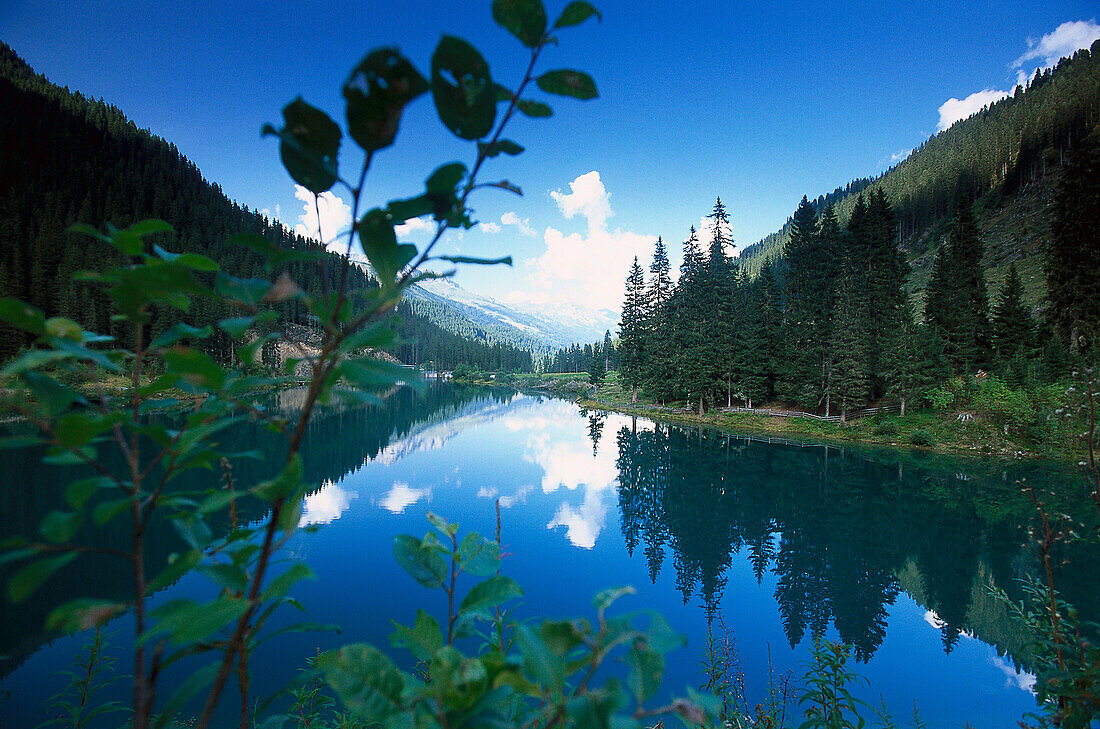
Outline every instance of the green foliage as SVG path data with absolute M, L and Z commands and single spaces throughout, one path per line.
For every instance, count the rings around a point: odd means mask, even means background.
M 122 703 L 116 701 L 102 702 L 96 698 L 97 694 L 123 679 L 115 674 L 114 663 L 118 660 L 106 653 L 108 645 L 105 631 L 97 627 L 75 662 L 74 670 L 64 671 L 61 675 L 68 679 L 66 687 L 59 693 L 51 697 L 46 708 L 53 715 L 51 719 L 39 725 L 40 729 L 47 727 L 60 727 L 66 729 L 84 729 L 100 716 L 125 713 L 127 709 Z
M 935 445 L 936 441 L 933 435 L 927 431 L 922 429 L 915 429 L 910 435 L 910 442 L 914 445 L 920 447 L 931 447 Z
M 371 350 L 394 343 L 389 317 L 409 286 L 431 275 L 420 270 L 429 261 L 484 264 L 510 262 L 430 255 L 447 228 L 473 226 L 467 200 L 481 186 L 519 192 L 508 182 L 479 183 L 478 172 L 497 153 L 518 154 L 523 147 L 500 136 L 530 83 L 547 38 L 541 2 L 497 3 L 510 11 L 499 16 L 527 39 L 539 28 L 528 69 L 515 95 L 494 84 L 483 57 L 467 42 L 445 35 L 433 55 L 431 87 L 440 119 L 459 138 L 479 141 L 472 166 L 454 162 L 439 167 L 427 178 L 424 193 L 363 213 L 359 204 L 375 153 L 392 144 L 404 106 L 428 87 L 410 62 L 391 48 L 368 53 L 344 86 L 349 134 L 363 154 L 357 185 L 342 178 L 338 159 L 344 132 L 329 115 L 298 98 L 283 108 L 284 126 L 263 128 L 279 139 L 279 154 L 290 177 L 316 195 L 340 182 L 353 194 L 353 223 L 346 239 L 349 252 L 358 239 L 374 271 L 370 281 L 345 257 L 334 257 L 319 246 L 281 247 L 257 235 L 243 234 L 232 241 L 263 261 L 239 276 L 203 254 L 168 251 L 149 238 L 174 232 L 164 220 L 144 220 L 122 228 L 73 227 L 112 262 L 78 278 L 99 288 L 113 309 L 109 334 L 96 333 L 65 317 L 49 317 L 31 302 L 0 300 L 0 320 L 23 331 L 31 347 L 7 363 L 0 374 L 26 394 L 18 408 L 39 436 L 9 445 L 46 444 L 48 465 L 82 464 L 99 472 L 96 478 L 75 483 L 65 492 L 70 509 L 51 512 L 40 523 L 37 538 L 9 542 L 5 560 L 26 561 L 7 586 L 9 598 L 23 601 L 47 580 L 87 553 L 104 554 L 132 573 L 134 592 L 123 604 L 88 597 L 60 606 L 49 616 L 52 629 L 94 628 L 127 608 L 134 613 L 133 727 L 165 726 L 193 695 L 204 702 L 196 724 L 206 729 L 228 684 L 236 677 L 242 701 L 241 729 L 248 725 L 248 658 L 263 640 L 285 632 L 325 629 L 308 622 L 267 630 L 268 619 L 284 604 L 298 605 L 289 595 L 296 583 L 313 575 L 302 563 L 280 566 L 279 551 L 299 529 L 308 484 L 299 451 L 315 405 L 337 398 L 366 403 L 400 383 L 419 386 L 408 370 L 377 357 Z M 397 541 L 395 556 L 424 585 L 454 591 L 458 573 L 483 577 L 449 618 L 446 644 L 434 652 L 431 681 L 418 701 L 436 700 L 452 718 L 471 710 L 471 691 L 501 698 L 502 690 L 484 679 L 514 670 L 516 663 L 473 664 L 451 644 L 520 591 L 513 581 L 497 574 L 500 547 L 472 534 L 458 544 L 455 525 L 438 522 L 444 541 L 435 536 Z M 318 660 L 333 689 L 354 709 L 388 717 L 402 698 L 393 691 L 404 679 L 376 649 L 351 647 Z M 249 372 L 268 346 L 287 335 L 288 317 L 308 319 L 320 342 L 314 353 L 288 364 L 307 369 L 304 407 L 295 423 L 271 416 L 250 401 L 257 389 L 298 383 L 291 375 L 261 376 Z M 255 484 L 235 484 L 232 461 L 248 455 L 224 450 L 217 435 L 245 417 L 260 418 L 286 438 L 286 456 L 275 477 Z M 150 610 L 149 596 L 192 571 L 209 579 L 215 589 L 213 600 L 167 600 Z M 560 685 L 542 689 L 557 695 L 562 716 L 610 715 L 612 688 L 578 694 L 566 704 Z M 159 564 L 149 556 L 145 531 L 154 518 L 167 520 L 188 548 Z M 82 543 L 82 525 L 127 519 L 133 540 L 125 550 Z M 393 227 L 408 218 L 430 214 L 437 223 L 435 235 L 423 250 L 397 242 Z M 185 657 L 204 654 L 209 660 L 171 692 L 156 691 L 163 669 Z M 237 501 L 261 501 L 268 515 L 253 524 L 238 522 Z M 165 310 L 188 314 L 199 307 L 218 312 L 211 322 L 165 321 Z M 209 487 L 186 490 L 176 479 L 194 468 L 210 472 Z M 220 357 L 205 347 L 214 336 L 227 338 L 240 359 Z M 112 400 L 101 383 L 107 374 L 127 380 L 123 396 Z M 157 409 L 187 407 L 171 430 L 156 419 Z M 410 632 L 425 650 L 436 646 L 423 634 L 432 621 L 420 620 Z M 315 715 L 316 701 L 303 693 L 296 702 L 302 718 Z M 582 74 L 550 72 L 567 86 L 588 78 Z M 318 269 L 324 273 L 318 286 L 293 276 Z M 108 470 L 99 454 L 115 450 L 119 469 Z M 95 400 L 70 386 L 75 381 L 92 383 Z M 574 7 L 564 26 L 583 20 L 585 7 Z M 158 715 L 153 698 L 170 694 Z M 614 643 L 596 649 L 597 665 Z M 573 96 L 590 98 L 582 82 Z M 622 631 L 637 643 L 644 634 Z M 419 702 L 408 711 L 427 711 Z
M 661 707 L 646 707 L 661 681 L 667 652 L 683 645 L 683 637 L 674 634 L 658 613 L 640 613 L 610 616 L 607 612 L 619 598 L 634 591 L 630 588 L 611 589 L 595 596 L 596 620 L 542 621 L 518 624 L 507 618 L 506 604 L 523 594 L 517 583 L 499 573 L 501 558 L 498 544 L 472 532 L 459 537 L 458 526 L 429 513 L 434 530 L 419 539 L 405 534 L 394 539 L 394 552 L 403 568 L 422 586 L 445 591 L 449 612 L 442 624 L 421 609 L 411 627 L 395 623 L 392 644 L 407 649 L 424 668 L 425 681 L 401 669 L 391 658 L 374 646 L 355 643 L 317 657 L 316 664 L 349 714 L 366 723 L 455 726 L 471 722 L 499 726 L 642 726 L 641 718 L 671 712 L 699 722 L 707 715 L 701 704 L 682 699 Z M 626 688 L 614 677 L 596 678 L 600 666 L 619 657 L 629 667 Z M 476 654 L 466 654 L 455 641 L 480 634 L 484 640 Z M 483 578 L 460 595 L 459 579 L 464 573 Z M 700 697 L 703 706 L 713 703 Z M 489 634 L 480 630 L 490 624 Z
M 866 724 L 860 714 L 860 708 L 864 703 L 852 695 L 851 687 L 863 678 L 846 666 L 850 656 L 850 647 L 826 640 L 815 634 L 812 646 L 812 659 L 803 678 L 807 688 L 799 703 L 808 705 L 805 711 L 805 720 L 798 729 L 860 729 Z
M 1025 599 L 1014 602 L 1001 590 L 994 590 L 994 595 L 1003 603 L 1008 605 L 1015 620 L 1026 628 L 1032 652 L 1038 662 L 1036 692 L 1044 715 L 1036 717 L 1042 727 L 1056 726 L 1068 729 L 1087 729 L 1100 719 L 1100 649 L 1084 636 L 1100 634 L 1100 625 L 1080 620 L 1075 608 L 1064 601 L 1050 583 L 1045 584 L 1029 577 L 1022 582 Z

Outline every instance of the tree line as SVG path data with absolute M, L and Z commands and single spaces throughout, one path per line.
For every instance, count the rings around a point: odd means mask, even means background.
M 903 412 L 910 401 L 951 376 L 996 373 L 1015 386 L 1066 376 L 1071 357 L 1095 355 L 1100 322 L 1100 242 L 1095 222 L 1100 214 L 1100 143 L 1095 133 L 1073 157 L 1056 199 L 1052 244 L 1045 254 L 1049 301 L 1045 315 L 1037 321 L 1025 306 L 1020 276 L 1013 265 L 1003 286 L 990 297 L 981 265 L 984 244 L 968 197 L 961 196 L 949 231 L 937 252 L 922 311 L 917 309 L 905 290 L 909 266 L 900 248 L 900 225 L 897 212 L 881 188 L 859 193 L 847 225 L 841 226 L 832 205 L 818 215 L 805 196 L 793 216 L 783 257 L 767 259 L 753 278 L 733 256 L 728 213 L 719 198 L 710 215 L 714 232 L 704 246 L 693 226 L 684 244 L 679 276 L 673 284 L 665 242 L 658 238 L 647 278 L 636 257 L 628 273 L 619 337 L 620 381 L 631 388 L 635 402 L 639 388 L 660 402 L 687 400 L 702 413 L 708 407 L 779 401 L 814 411 L 842 415 L 884 398 L 900 403 Z
M 172 144 L 136 126 L 118 108 L 55 85 L 29 67 L 11 48 L 0 42 L 0 99 L 5 112 L 0 118 L 0 296 L 28 301 L 47 315 L 70 318 L 89 330 L 112 335 L 123 346 L 131 346 L 130 334 L 113 316 L 105 290 L 72 280 L 76 271 L 103 271 L 121 262 L 119 252 L 67 231 L 75 223 L 127 225 L 146 218 L 162 218 L 175 228 L 175 236 L 159 242 L 170 250 L 197 252 L 216 260 L 227 273 L 244 278 L 270 278 L 263 257 L 251 249 L 228 242 L 234 234 L 258 234 L 280 248 L 292 251 L 316 250 L 319 244 L 290 230 L 259 212 L 235 204 Z M 531 354 L 484 337 L 459 337 L 438 326 L 409 304 L 404 304 L 396 328 L 403 341 L 390 351 L 412 365 L 432 360 L 449 368 L 462 361 L 488 368 L 531 370 Z M 170 307 L 158 307 L 146 329 L 147 341 L 182 320 L 198 328 L 238 314 L 214 298 L 194 297 L 185 317 Z M 294 284 L 311 295 L 336 286 L 340 269 L 333 256 L 327 266 L 292 260 L 281 267 Z M 224 331 L 216 327 L 204 349 L 221 362 L 236 365 L 236 345 Z M 20 331 L 0 324 L 0 361 L 9 359 L 29 342 Z M 314 329 L 314 321 L 298 298 L 279 305 L 288 322 Z M 375 285 L 366 270 L 353 266 L 348 270 L 352 289 Z M 262 353 L 268 365 L 274 362 L 273 346 Z

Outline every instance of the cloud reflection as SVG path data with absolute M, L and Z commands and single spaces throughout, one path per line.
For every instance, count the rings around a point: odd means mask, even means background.
M 298 526 L 305 526 L 313 524 L 327 524 L 339 518 L 341 514 L 349 508 L 351 499 L 356 498 L 357 494 L 345 490 L 334 483 L 328 481 L 317 491 L 306 496 L 303 503 L 303 512 Z
M 402 514 L 405 509 L 419 500 L 432 494 L 430 489 L 417 489 L 404 482 L 399 481 L 394 483 L 390 491 L 381 499 L 380 506 L 393 514 Z

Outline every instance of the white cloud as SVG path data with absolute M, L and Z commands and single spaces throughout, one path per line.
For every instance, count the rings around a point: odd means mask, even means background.
M 312 192 L 300 185 L 295 185 L 295 197 L 303 203 L 302 211 L 295 226 L 295 232 L 304 237 L 318 239 L 318 211 L 320 215 L 320 227 L 321 241 L 334 251 L 341 252 L 346 251 L 346 234 L 351 224 L 351 207 L 331 191 L 321 192 L 316 201 Z
M 1100 38 L 1100 25 L 1094 20 L 1083 21 L 1064 22 L 1053 31 L 1045 35 L 1038 41 L 1028 39 L 1029 50 L 1017 59 L 1011 66 L 1019 67 L 1029 60 L 1040 59 L 1044 68 L 1054 66 L 1061 58 L 1071 56 L 1078 50 L 1090 47 L 1093 42 Z
M 383 508 L 395 514 L 401 514 L 409 506 L 421 499 L 430 495 L 430 490 L 413 488 L 407 483 L 398 481 L 394 483 L 391 489 L 383 498 L 380 504 Z
M 520 219 L 516 213 L 510 211 L 503 214 L 500 219 L 502 225 L 507 225 L 516 226 L 521 234 L 528 236 L 536 236 L 538 233 L 530 224 L 529 218 Z
M 481 222 L 478 227 L 481 231 L 486 233 L 495 234 L 500 233 L 503 229 L 500 224 L 492 222 Z
M 571 193 L 550 192 L 565 217 L 583 216 L 587 223 L 587 233 L 566 235 L 553 227 L 548 227 L 543 234 L 545 253 L 527 262 L 526 289 L 510 292 L 505 298 L 508 302 L 540 306 L 557 305 L 579 306 L 595 309 L 618 310 L 623 300 L 624 282 L 632 259 L 636 256 L 643 262 L 651 257 L 656 236 L 615 229 L 610 232 L 605 223 L 611 215 L 610 198 L 596 170 L 578 177 L 570 183 Z
M 330 481 L 317 491 L 306 496 L 303 503 L 303 510 L 299 526 L 304 526 L 312 524 L 327 524 L 339 518 L 341 514 L 350 507 L 350 499 L 356 498 L 357 494 L 346 491 Z
M 590 229 L 605 229 L 607 218 L 611 217 L 610 198 L 602 182 L 598 171 L 593 170 L 576 178 L 569 184 L 571 192 L 567 194 L 552 190 L 550 194 L 566 218 L 571 219 L 578 214 L 586 218 Z
M 404 240 L 418 236 L 427 233 L 434 233 L 437 226 L 436 222 L 429 216 L 422 216 L 424 217 L 410 219 L 399 225 L 395 226 L 395 231 L 399 240 Z
M 906 159 L 913 151 L 912 147 L 907 149 L 900 150 L 889 156 L 887 160 L 887 165 L 892 166 Z
M 1054 66 L 1061 58 L 1070 56 L 1078 50 L 1090 47 L 1093 42 L 1100 38 L 1100 25 L 1094 20 L 1066 22 L 1038 40 L 1028 39 L 1028 50 L 1010 65 L 1016 69 L 1016 85 L 1026 85 L 1030 76 L 1022 66 L 1029 61 L 1039 60 L 1041 69 Z M 952 97 L 939 107 L 939 120 L 937 131 L 944 131 L 957 121 L 967 118 L 987 106 L 1010 95 L 1009 91 L 987 88 L 961 99 Z
M 969 117 L 992 103 L 1009 96 L 1009 92 L 1001 90 L 986 89 L 971 94 L 964 99 L 950 98 L 939 107 L 939 122 L 937 126 L 937 131 L 942 131 L 947 129 L 956 122 Z

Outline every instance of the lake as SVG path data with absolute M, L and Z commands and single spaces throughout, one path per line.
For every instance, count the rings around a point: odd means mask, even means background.
M 525 589 L 519 616 L 592 617 L 591 596 L 608 586 L 633 585 L 638 594 L 621 599 L 621 609 L 657 609 L 688 639 L 687 647 L 671 655 L 664 686 L 678 694 L 703 682 L 699 667 L 708 623 L 723 624 L 735 642 L 750 708 L 766 696 L 769 675 L 801 677 L 814 631 L 854 645 L 855 669 L 868 680 L 857 693 L 876 706 L 884 700 L 896 718 L 910 717 L 914 703 L 932 727 L 1005 727 L 1035 708 L 1022 634 L 988 590 L 993 585 L 1019 596 L 1018 579 L 1038 569 L 1026 535 L 1032 510 L 1017 481 L 1050 488 L 1073 480 L 1072 473 L 1052 463 L 946 459 L 909 451 L 784 442 L 667 425 L 616 414 L 584 411 L 564 400 L 436 384 L 419 396 L 404 390 L 392 394 L 387 408 L 325 408 L 313 421 L 303 453 L 307 478 L 319 487 L 307 498 L 302 522 L 323 527 L 294 537 L 287 556 L 307 562 L 318 578 L 295 589 L 311 620 L 342 625 L 342 634 L 312 633 L 278 638 L 253 659 L 255 690 L 269 694 L 290 680 L 311 654 L 346 643 L 368 641 L 387 648 L 392 619 L 411 624 L 418 606 L 445 615 L 445 596 L 417 586 L 394 562 L 390 543 L 397 533 L 425 534 L 429 510 L 486 535 L 494 534 L 499 503 L 505 571 Z M 0 727 L 32 727 L 49 717 L 42 706 L 64 683 L 57 673 L 68 668 L 87 635 L 50 639 L 40 627 L 50 606 L 78 596 L 122 597 L 128 581 L 110 562 L 83 558 L 65 569 L 23 606 L 0 605 Z M 74 473 L 38 465 L 39 453 L 7 451 L 0 509 L 0 536 L 32 535 L 41 516 L 61 503 L 59 493 Z M 1069 545 L 1072 568 L 1058 573 L 1059 588 L 1091 620 L 1100 614 L 1100 590 L 1092 579 L 1100 560 L 1095 546 Z M 236 428 L 225 436 L 245 450 L 258 447 L 267 453 L 267 463 L 240 462 L 234 472 L 240 484 L 266 477 L 282 459 L 278 437 L 257 426 Z M 131 620 L 124 616 L 108 626 L 118 672 L 125 675 Z M 209 583 L 190 575 L 154 600 L 211 595 Z M 150 553 L 162 561 L 180 546 L 170 529 L 151 537 Z M 292 413 L 300 395 L 290 391 L 273 397 L 268 407 Z M 122 543 L 125 536 L 86 529 L 80 538 Z M 223 716 L 234 715 L 230 691 Z M 391 652 L 408 667 L 408 654 Z

